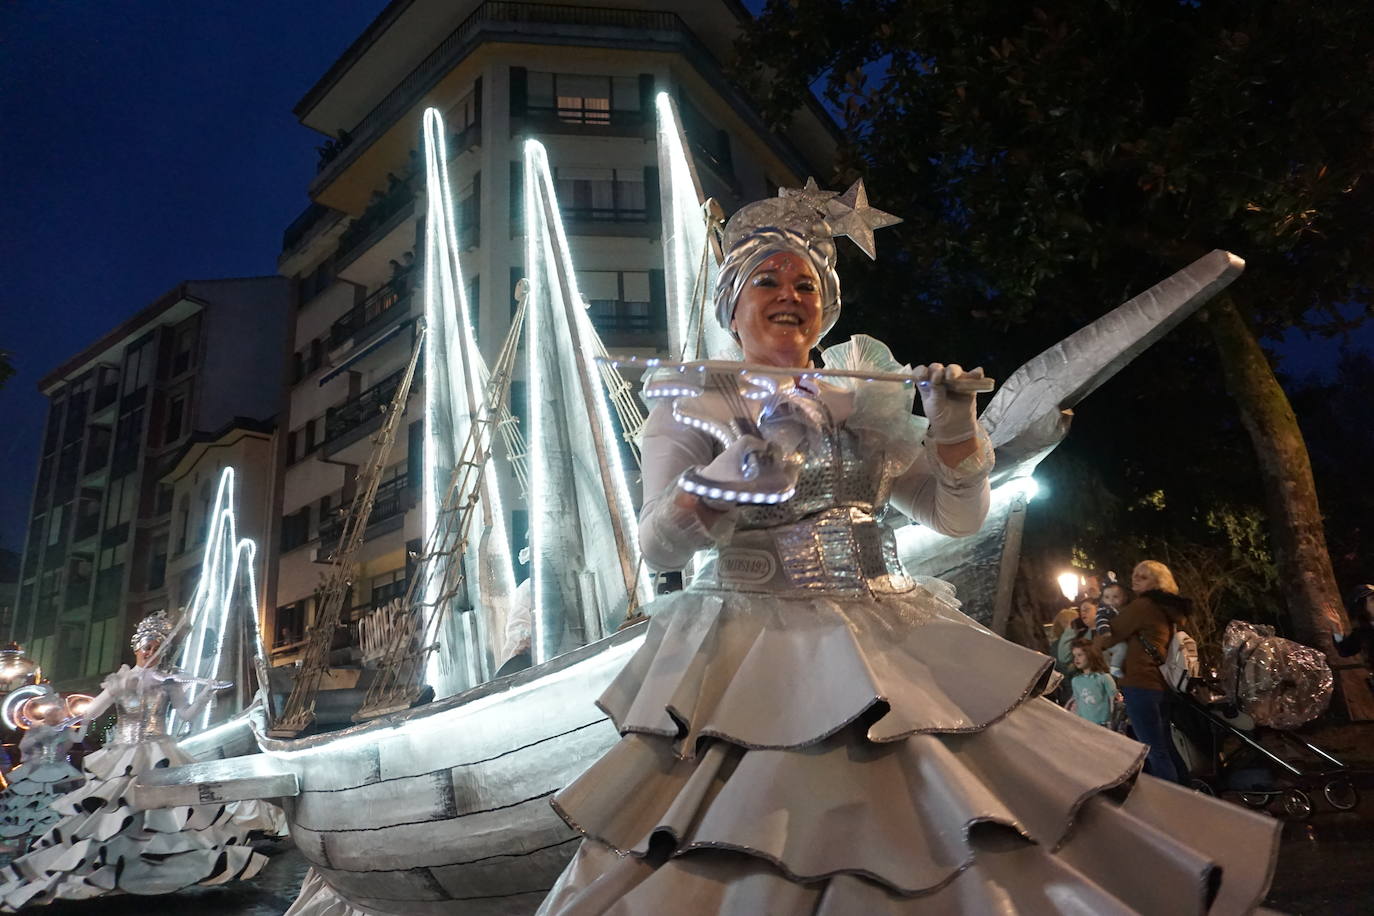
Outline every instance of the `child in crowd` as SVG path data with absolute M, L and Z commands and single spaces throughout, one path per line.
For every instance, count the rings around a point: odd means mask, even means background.
M 1073 665 L 1077 672 L 1071 679 L 1072 696 L 1071 709 L 1079 716 L 1100 725 L 1107 726 L 1110 721 L 1117 690 L 1116 682 L 1109 673 L 1107 664 L 1101 651 L 1093 646 L 1090 640 L 1084 639 L 1072 644 L 1071 649 Z
M 1103 590 L 1101 607 L 1093 624 L 1099 625 L 1101 621 L 1110 621 L 1132 601 L 1134 596 L 1130 589 L 1118 582 L 1112 581 Z M 1123 666 L 1127 647 L 1124 642 L 1111 647 L 1104 653 L 1110 672 L 1114 678 L 1120 679 L 1123 675 Z

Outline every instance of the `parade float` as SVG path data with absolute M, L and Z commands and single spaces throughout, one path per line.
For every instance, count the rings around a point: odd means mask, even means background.
M 530 140 L 524 152 L 527 291 L 510 336 L 490 369 L 481 360 L 463 292 L 442 125 L 432 110 L 425 118 L 429 196 L 425 268 L 426 452 L 424 548 L 377 671 L 348 728 L 311 734 L 318 694 L 309 653 L 287 704 L 271 723 L 251 725 L 258 754 L 204 762 L 148 775 L 139 785 L 149 804 L 166 805 L 260 798 L 281 799 L 296 843 L 312 867 L 293 913 L 466 914 L 533 912 L 581 840 L 555 813 L 548 800 L 618 740 L 616 729 L 594 702 L 644 640 L 644 624 L 633 622 L 651 587 L 636 544 L 629 467 L 638 411 L 586 317 L 543 146 Z M 1241 273 L 1241 260 L 1218 250 L 1136 297 L 1032 359 L 1003 382 L 980 417 L 998 453 L 991 510 L 979 534 L 950 541 L 913 526 L 898 533 L 904 563 L 911 572 L 954 582 L 970 616 L 997 632 L 1005 629 L 1026 504 L 1034 492 L 1033 470 L 1066 434 L 1074 406 Z M 658 98 L 660 171 L 670 350 L 678 365 L 733 356 L 733 342 L 706 321 L 716 259 L 710 239 L 721 223 L 721 211 L 703 197 L 670 99 Z M 510 613 L 515 585 L 493 460 L 524 460 L 531 520 L 532 668 L 492 679 L 499 664 L 495 636 Z M 530 396 L 528 449 L 506 447 L 506 459 L 495 456 L 522 319 Z M 364 469 L 331 575 L 346 581 L 349 531 L 366 524 L 368 469 Z M 837 218 L 872 219 L 861 186 L 833 199 Z M 244 719 L 221 733 L 241 740 L 250 724 Z

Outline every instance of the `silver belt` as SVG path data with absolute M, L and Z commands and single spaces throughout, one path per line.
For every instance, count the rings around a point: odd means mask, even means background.
M 729 544 L 716 549 L 694 579 L 691 587 L 777 594 L 840 593 L 844 594 L 893 593 L 909 591 L 916 585 L 899 564 L 893 532 L 867 512 L 853 507 L 836 507 L 789 524 L 767 528 L 736 531 Z

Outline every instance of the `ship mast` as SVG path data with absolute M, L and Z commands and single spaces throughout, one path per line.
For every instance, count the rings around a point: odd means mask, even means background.
M 363 540 L 377 491 L 394 445 L 423 347 L 426 331 L 422 324 L 408 363 L 387 410 L 382 427 L 374 438 L 374 446 L 367 462 L 359 473 L 354 499 L 344 515 L 338 546 L 333 552 L 317 604 L 318 612 L 302 654 L 302 662 L 280 717 L 269 728 L 269 735 L 279 738 L 296 736 L 314 721 L 316 696 L 328 664 L 332 639 L 352 586 L 354 560 Z
M 466 581 L 462 559 L 468 552 L 474 520 L 482 514 L 480 496 L 497 427 L 515 422 L 506 409 L 507 394 L 525 312 L 525 297 L 519 289 L 519 305 L 510 330 L 486 382 L 482 403 L 471 419 L 467 439 L 452 472 L 432 528 L 402 604 L 410 612 L 403 615 L 379 663 L 378 673 L 354 719 L 360 721 L 411 707 L 422 696 L 430 658 L 441 648 L 440 632 L 453 602 L 463 596 Z M 516 429 L 506 434 L 507 447 L 522 442 Z M 486 610 L 478 606 L 468 613 L 482 614 Z

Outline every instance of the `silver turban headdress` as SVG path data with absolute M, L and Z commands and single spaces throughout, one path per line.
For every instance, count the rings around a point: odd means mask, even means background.
M 155 641 L 161 643 L 166 639 L 173 629 L 173 624 L 165 609 L 154 612 L 142 619 L 136 626 L 130 642 L 131 647 L 136 651 Z
M 804 188 L 779 188 L 779 196 L 750 203 L 735 213 L 724 227 L 722 246 L 724 257 L 718 277 L 715 300 L 717 321 L 729 332 L 739 295 L 749 277 L 766 259 L 779 252 L 790 252 L 808 259 L 818 276 L 822 311 L 822 336 L 837 322 L 841 306 L 840 283 L 835 269 L 836 253 L 834 237 L 847 236 L 871 258 L 877 257 L 872 230 L 896 224 L 901 219 L 870 207 L 862 180 L 857 181 L 845 194 L 821 190 L 811 178 Z

